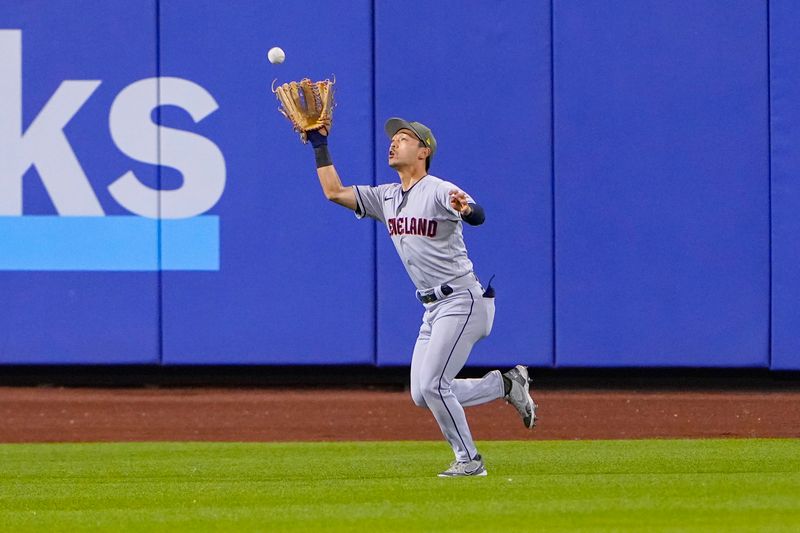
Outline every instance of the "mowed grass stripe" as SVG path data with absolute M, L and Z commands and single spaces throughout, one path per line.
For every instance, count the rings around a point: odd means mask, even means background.
M 2 530 L 25 531 L 125 530 L 130 531 L 312 530 L 435 531 L 596 531 L 624 529 L 702 531 L 717 530 L 795 531 L 800 527 L 800 440 L 719 440 L 534 441 L 478 442 L 490 472 L 487 478 L 441 479 L 434 476 L 452 460 L 447 444 L 434 442 L 282 443 L 137 443 L 0 445 L 0 522 Z

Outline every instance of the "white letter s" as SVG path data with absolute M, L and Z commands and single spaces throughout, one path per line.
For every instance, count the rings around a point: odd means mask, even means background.
M 120 92 L 113 102 L 109 117 L 109 125 L 112 138 L 121 151 L 135 160 L 175 168 L 183 174 L 183 184 L 179 189 L 161 191 L 142 184 L 133 171 L 129 171 L 111 184 L 108 189 L 116 201 L 128 210 L 141 216 L 152 218 L 187 218 L 201 214 L 215 205 L 223 193 L 226 180 L 226 168 L 224 158 L 218 147 L 208 139 L 194 133 L 154 124 L 150 119 L 152 110 L 161 105 L 174 105 L 186 110 L 195 122 L 199 122 L 218 108 L 217 102 L 202 86 L 184 79 L 171 77 L 145 79 L 132 83 Z M 157 97 L 160 85 L 161 100 Z M 161 146 L 158 150 L 159 133 Z

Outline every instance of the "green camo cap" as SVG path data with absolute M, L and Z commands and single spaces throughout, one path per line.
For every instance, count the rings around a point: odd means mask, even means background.
M 428 164 L 437 150 L 437 142 L 430 129 L 426 126 L 418 122 L 409 122 L 401 118 L 394 117 L 387 120 L 385 124 L 385 132 L 390 139 L 401 129 L 408 129 L 414 132 L 419 139 L 431 150 L 431 154 L 428 158 Z

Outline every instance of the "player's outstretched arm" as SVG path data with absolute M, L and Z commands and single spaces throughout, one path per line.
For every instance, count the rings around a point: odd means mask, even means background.
M 357 207 L 355 193 L 352 187 L 344 187 L 333 164 L 317 168 L 317 173 L 324 193 L 327 199 L 338 204 L 355 211 Z
M 355 211 L 357 207 L 355 193 L 352 187 L 344 187 L 334 166 L 327 145 L 327 137 L 316 130 L 308 133 L 308 138 L 314 148 L 317 168 L 317 172 L 321 187 L 327 199 L 338 204 Z

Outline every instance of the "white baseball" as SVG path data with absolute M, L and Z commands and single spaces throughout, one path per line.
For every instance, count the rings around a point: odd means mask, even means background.
M 278 47 L 272 47 L 268 52 L 267 56 L 269 60 L 272 64 L 280 64 L 284 62 L 285 58 L 285 53 L 282 48 Z

